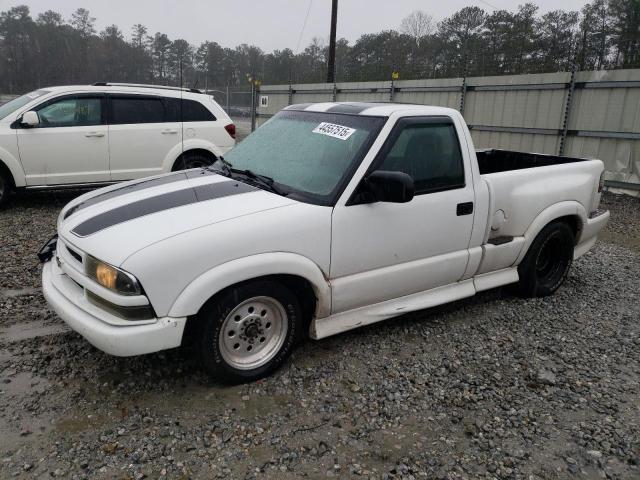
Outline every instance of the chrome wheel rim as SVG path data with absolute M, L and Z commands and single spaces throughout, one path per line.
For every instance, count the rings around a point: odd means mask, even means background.
M 220 330 L 219 339 L 219 348 L 222 358 L 230 365 L 235 368 L 245 370 L 259 368 L 272 360 L 279 351 L 284 343 L 288 329 L 287 315 L 284 306 L 277 300 L 271 297 L 260 296 L 247 299 L 238 305 L 227 315 Z

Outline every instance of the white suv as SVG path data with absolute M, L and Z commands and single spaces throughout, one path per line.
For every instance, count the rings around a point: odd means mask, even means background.
M 4 203 L 12 190 L 22 188 L 52 188 L 101 185 L 139 178 L 161 173 L 211 164 L 235 145 L 235 127 L 230 118 L 212 97 L 194 89 L 131 84 L 98 83 L 90 86 L 69 86 L 45 88 L 26 94 L 0 106 L 0 204 Z

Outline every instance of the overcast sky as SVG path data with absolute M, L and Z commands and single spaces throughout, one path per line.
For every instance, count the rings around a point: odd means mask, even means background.
M 299 48 L 303 49 L 315 36 L 328 40 L 331 0 L 190 0 L 174 1 L 152 0 L 34 0 L 14 1 L 0 0 L 0 11 L 19 4 L 25 4 L 29 6 L 34 17 L 39 13 L 48 9 L 57 10 L 66 20 L 77 7 L 87 8 L 95 18 L 98 31 L 110 24 L 117 24 L 128 38 L 133 24 L 140 23 L 146 25 L 151 35 L 158 31 L 165 33 L 172 39 L 183 38 L 196 45 L 206 40 L 215 41 L 225 47 L 233 47 L 242 43 L 258 45 L 267 52 L 277 49 L 289 48 L 295 50 L 307 10 L 311 2 L 308 21 Z M 438 21 L 465 6 L 476 5 L 490 12 L 493 7 L 513 10 L 526 1 L 492 0 L 482 1 L 466 0 L 339 0 L 338 37 L 344 37 L 352 42 L 364 33 L 378 32 L 385 29 L 398 28 L 402 18 L 414 10 L 420 9 L 429 13 Z M 577 0 L 529 0 L 539 5 L 542 12 L 560 8 L 567 10 L 578 10 L 588 2 Z

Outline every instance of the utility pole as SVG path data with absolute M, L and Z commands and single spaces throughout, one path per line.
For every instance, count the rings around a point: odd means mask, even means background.
M 329 52 L 328 66 L 327 75 L 327 83 L 335 83 L 335 64 L 336 42 L 337 13 L 338 7 L 338 0 L 332 0 L 331 25 L 330 37 Z

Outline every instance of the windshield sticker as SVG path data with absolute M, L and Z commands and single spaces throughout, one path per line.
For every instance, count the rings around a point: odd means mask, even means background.
M 356 130 L 348 127 L 330 123 L 326 122 L 321 122 L 313 131 L 313 133 L 317 133 L 325 135 L 343 140 L 347 140 Z

